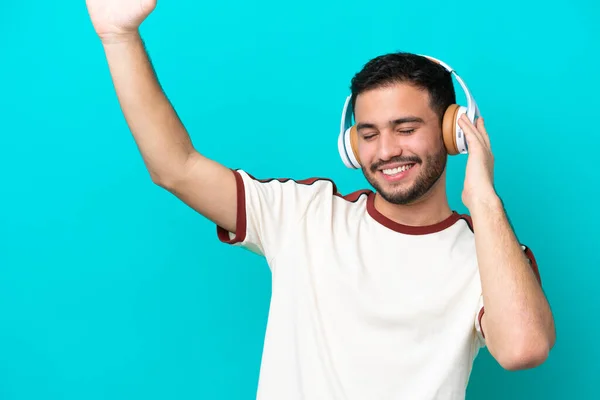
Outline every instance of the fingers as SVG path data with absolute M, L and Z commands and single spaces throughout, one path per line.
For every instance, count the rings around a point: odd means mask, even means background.
M 483 120 L 480 118 L 476 121 L 477 127 L 474 126 L 467 116 L 463 114 L 460 118 L 458 122 L 463 131 L 470 146 L 474 144 L 473 141 L 477 141 L 480 145 L 490 150 L 491 150 L 489 139 L 487 133 L 483 124 Z
M 461 127 L 464 133 L 470 148 L 474 147 L 476 145 L 475 141 L 480 146 L 485 146 L 484 142 L 476 128 L 473 125 L 468 119 L 466 115 L 462 114 L 458 121 L 459 126 Z
M 479 117 L 477 120 L 476 125 L 477 123 L 477 128 L 481 134 L 482 137 L 487 146 L 487 147 L 491 149 L 491 145 L 489 136 L 485 127 L 485 123 L 483 117 Z

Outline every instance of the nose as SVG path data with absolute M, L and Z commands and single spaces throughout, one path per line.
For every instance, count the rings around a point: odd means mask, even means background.
M 402 154 L 402 147 L 399 138 L 392 132 L 386 130 L 380 133 L 379 141 L 378 146 L 378 155 L 379 159 L 385 161 Z

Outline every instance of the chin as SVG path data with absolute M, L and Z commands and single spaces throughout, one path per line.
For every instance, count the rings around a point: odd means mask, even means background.
M 431 191 L 443 174 L 445 165 L 438 163 L 429 168 L 421 169 L 421 165 L 414 166 L 405 176 L 385 176 L 381 171 L 371 172 L 363 169 L 363 174 L 369 183 L 386 202 L 397 205 L 407 205 L 415 203 L 419 201 Z
M 415 190 L 417 185 L 412 181 L 390 182 L 378 172 L 374 174 L 365 174 L 365 177 L 369 183 L 382 198 L 387 202 L 392 204 L 403 205 L 409 204 L 417 200 L 420 196 L 419 190 Z
M 425 193 L 422 194 L 415 190 L 415 186 L 413 186 L 406 188 L 399 189 L 401 188 L 392 189 L 394 188 L 379 190 L 381 189 L 377 189 L 377 191 L 384 200 L 389 203 L 397 205 L 408 205 L 419 201 L 420 199 Z

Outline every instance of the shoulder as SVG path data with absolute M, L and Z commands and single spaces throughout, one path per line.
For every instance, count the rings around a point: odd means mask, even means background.
M 457 218 L 457 222 L 460 222 L 473 233 L 474 233 L 474 231 L 472 219 L 470 215 L 469 214 L 461 213 L 456 212 Z
M 541 283 L 541 278 L 536 258 L 532 249 L 528 246 L 520 242 L 519 243 L 520 247 L 528 261 L 536 276 Z M 474 236 L 475 231 L 474 230 L 472 218 L 469 214 L 458 214 L 458 218 L 463 221 L 465 225 Z
M 305 177 L 257 177 L 242 169 L 232 169 L 236 178 L 238 190 L 238 194 L 243 194 L 253 196 L 260 196 L 265 195 L 286 197 L 289 201 L 293 198 L 316 201 L 314 202 L 326 201 L 332 199 L 339 199 L 344 200 L 349 203 L 355 203 L 363 196 L 373 192 L 368 189 L 361 189 L 352 191 L 346 194 L 341 193 L 335 181 L 331 178 L 321 176 Z
M 328 191 L 333 193 L 337 191 L 337 187 L 335 183 L 332 179 L 323 177 L 294 178 L 292 177 L 262 177 L 258 178 L 246 171 L 241 169 L 234 169 L 233 172 L 238 183 L 242 183 L 246 186 L 256 186 L 272 188 L 279 188 L 291 190 L 313 191 Z

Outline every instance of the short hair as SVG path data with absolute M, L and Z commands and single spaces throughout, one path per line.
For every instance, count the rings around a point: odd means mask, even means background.
M 378 56 L 368 61 L 358 73 L 351 79 L 351 103 L 354 110 L 357 96 L 366 91 L 399 83 L 407 83 L 427 91 L 430 96 L 430 105 L 441 121 L 448 106 L 456 103 L 456 96 L 451 74 L 442 66 L 423 56 L 405 52 L 396 52 Z

